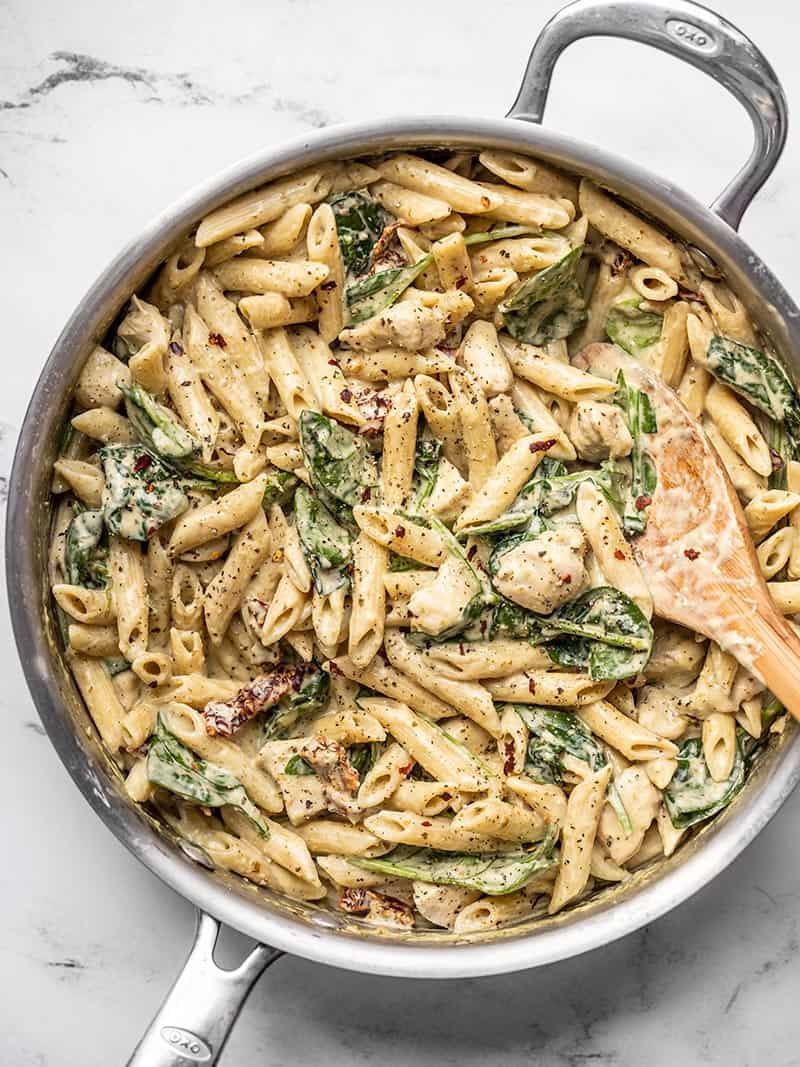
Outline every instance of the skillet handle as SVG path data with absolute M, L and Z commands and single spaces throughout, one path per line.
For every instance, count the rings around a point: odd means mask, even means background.
M 220 928 L 218 921 L 205 913 L 198 912 L 194 944 L 181 972 L 128 1062 L 128 1067 L 196 1067 L 200 1064 L 210 1067 L 216 1064 L 229 1034 L 251 989 L 264 970 L 284 954 L 266 945 L 258 945 L 238 967 L 232 970 L 224 970 L 215 963 L 213 955 Z
M 561 53 L 574 41 L 592 36 L 612 36 L 645 43 L 681 59 L 704 72 L 731 92 L 748 112 L 754 126 L 754 146 L 746 163 L 713 204 L 712 209 L 733 228 L 737 230 L 745 210 L 772 172 L 783 150 L 787 133 L 787 106 L 784 92 L 773 69 L 759 49 L 741 31 L 723 17 L 689 0 L 670 0 L 664 4 L 646 0 L 576 0 L 557 13 L 545 26 L 533 46 L 519 92 L 507 116 L 541 124 L 554 66 Z

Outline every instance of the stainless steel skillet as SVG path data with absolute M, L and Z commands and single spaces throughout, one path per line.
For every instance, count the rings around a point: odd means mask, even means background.
M 725 19 L 687 0 L 665 3 L 577 0 L 548 23 L 534 46 L 517 100 L 506 119 L 410 118 L 333 128 L 255 155 L 193 192 L 160 216 L 102 273 L 61 334 L 40 377 L 23 424 L 11 478 L 7 533 L 7 582 L 17 644 L 28 683 L 49 736 L 77 785 L 117 837 L 164 881 L 194 903 L 200 911 L 197 939 L 184 969 L 130 1062 L 138 1067 L 180 1067 L 215 1062 L 252 983 L 284 951 L 345 968 L 388 975 L 439 978 L 493 974 L 538 966 L 603 945 L 649 922 L 690 896 L 729 864 L 769 820 L 800 778 L 800 751 L 791 729 L 758 768 L 734 806 L 668 861 L 558 917 L 466 939 L 441 932 L 375 933 L 336 913 L 283 900 L 223 872 L 210 872 L 191 859 L 150 817 L 127 801 L 118 772 L 102 750 L 57 648 L 46 580 L 49 481 L 59 430 L 68 410 L 70 391 L 91 345 L 102 338 L 123 304 L 205 213 L 232 197 L 283 174 L 317 162 L 400 148 L 431 146 L 493 148 L 527 152 L 553 164 L 595 178 L 696 247 L 703 263 L 716 263 L 794 372 L 800 377 L 800 311 L 760 259 L 735 233 L 740 217 L 779 159 L 786 135 L 786 103 L 775 73 L 755 46 Z M 624 37 L 652 45 L 708 73 L 737 96 L 754 121 L 755 145 L 746 164 L 710 210 L 665 180 L 599 148 L 540 127 L 553 68 L 560 53 L 575 40 L 592 35 Z M 263 943 L 233 972 L 222 971 L 212 960 L 220 920 Z

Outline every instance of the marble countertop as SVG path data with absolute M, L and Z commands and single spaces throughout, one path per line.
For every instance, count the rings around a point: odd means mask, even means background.
M 405 113 L 503 114 L 513 98 L 532 38 L 558 3 L 407 0 L 395 8 L 356 0 L 334 5 L 317 0 L 231 0 L 220 6 L 141 0 L 130 3 L 7 0 L 0 8 L 0 182 L 5 270 L 0 305 L 5 340 L 0 398 L 0 473 L 6 473 L 26 402 L 47 353 L 71 310 L 103 266 L 154 214 L 187 188 L 258 147 L 340 121 Z M 796 794 L 744 855 L 713 884 L 660 922 L 601 951 L 541 970 L 498 978 L 442 983 L 364 977 L 287 958 L 267 973 L 253 993 L 223 1057 L 223 1064 L 373 1064 L 503 1065 L 670 1067 L 674 1064 L 800 1065 L 796 1000 L 800 903 L 800 795 Z M 163 996 L 189 946 L 193 908 L 155 880 L 93 817 L 44 737 L 16 660 L 5 603 L 1 615 L 5 742 L 0 749 L 0 779 L 4 784 L 4 861 L 0 866 L 1 1063 L 10 1067 L 104 1067 L 123 1062 Z M 556 75 L 547 123 L 638 160 L 710 201 L 750 151 L 747 117 L 720 88 L 676 61 L 625 42 L 581 42 L 566 55 Z M 800 143 L 795 136 L 774 176 L 747 215 L 741 231 L 800 299 L 796 258 Z M 790 102 L 800 100 L 796 42 L 800 18 L 790 0 L 717 0 L 717 6 L 761 45 L 783 80 Z

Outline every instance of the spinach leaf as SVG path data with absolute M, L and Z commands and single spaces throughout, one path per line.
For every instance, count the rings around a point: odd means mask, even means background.
M 800 401 L 788 373 L 773 355 L 715 334 L 709 343 L 707 353 L 708 370 L 719 380 L 777 422 L 783 422 L 796 447 L 800 442 Z
M 549 656 L 558 664 L 587 670 L 591 678 L 599 680 L 611 680 L 631 677 L 642 671 L 650 658 L 653 640 L 653 627 L 636 604 L 622 592 L 612 587 L 599 587 L 590 590 L 565 605 L 552 615 L 545 618 L 546 633 L 554 629 L 563 634 L 546 645 Z
M 522 489 L 513 506 L 513 511 L 531 507 L 538 515 L 548 517 L 572 504 L 582 483 L 586 481 L 592 481 L 612 503 L 623 504 L 619 495 L 619 480 L 617 470 L 605 460 L 598 469 L 587 469 L 568 473 L 563 463 L 549 459 L 544 459 L 535 473 Z
M 307 664 L 300 688 L 282 698 L 263 722 L 264 738 L 268 740 L 286 732 L 299 720 L 321 710 L 327 705 L 330 687 L 330 676 L 319 668 L 314 662 Z
M 538 345 L 567 337 L 587 318 L 586 306 L 581 287 L 575 275 L 583 248 L 580 244 L 560 260 L 523 281 L 499 306 L 507 331 L 518 341 Z
M 378 314 L 393 305 L 401 295 L 433 262 L 433 256 L 429 253 L 411 266 L 386 269 L 367 276 L 355 282 L 346 289 L 346 297 L 349 325 L 356 325 Z
M 187 480 L 188 484 L 195 488 L 215 491 L 219 485 L 238 485 L 242 483 L 233 471 L 214 467 L 193 460 L 178 468 L 190 476 Z
M 182 461 L 190 459 L 199 453 L 200 445 L 190 433 L 179 423 L 170 410 L 161 404 L 146 390 L 133 381 L 130 385 L 119 383 L 119 389 L 124 395 L 127 415 L 138 438 L 147 447 L 166 461 Z
M 297 532 L 318 593 L 324 596 L 343 586 L 349 586 L 349 578 L 345 569 L 351 559 L 351 539 L 347 531 L 337 523 L 329 511 L 312 492 L 303 485 L 296 489 L 294 504 Z
M 316 774 L 314 769 L 300 754 L 294 754 L 288 761 L 284 769 L 284 773 L 291 776 L 307 776 Z
M 488 636 L 490 641 L 497 639 L 529 639 L 531 635 L 531 618 L 533 614 L 521 606 L 499 596 L 492 611 L 488 631 Z
M 335 218 L 338 239 L 344 267 L 351 275 L 359 276 L 368 270 L 373 249 L 380 238 L 385 228 L 394 219 L 371 197 L 362 191 L 353 191 L 335 195 L 328 200 Z
M 618 510 L 622 510 L 623 504 L 621 473 L 614 461 L 606 460 L 596 469 L 589 469 L 568 473 L 565 464 L 547 457 L 543 460 L 532 478 L 524 485 L 510 508 L 497 519 L 472 527 L 460 533 L 458 537 L 465 539 L 469 536 L 490 537 L 500 533 L 527 528 L 533 515 L 547 518 L 572 504 L 580 485 L 585 481 L 592 481 Z
M 417 487 L 415 497 L 415 506 L 418 510 L 431 494 L 436 484 L 442 448 L 441 442 L 434 438 L 427 438 L 417 437 L 414 470 L 417 476 Z
M 507 600 L 501 600 L 494 608 L 489 628 L 489 638 L 526 638 L 534 645 L 542 644 L 553 660 L 560 665 L 585 670 L 594 680 L 612 680 L 630 677 L 640 672 L 649 660 L 653 641 L 652 626 L 635 603 L 621 591 L 611 587 L 598 587 L 589 590 L 547 616 L 541 616 Z
M 595 773 L 607 764 L 605 752 L 592 733 L 574 714 L 549 707 L 516 704 L 512 706 L 529 730 L 529 741 L 525 770 L 534 780 L 547 783 L 563 784 L 563 758 L 565 754 L 582 761 Z
M 664 316 L 656 312 L 640 309 L 641 300 L 637 299 L 623 301 L 612 306 L 608 313 L 605 326 L 606 333 L 609 339 L 631 355 L 638 356 L 660 340 Z
M 189 508 L 189 500 L 177 476 L 153 452 L 142 446 L 122 445 L 105 445 L 99 453 L 103 466 L 105 481 L 102 497 L 103 516 L 109 532 L 133 540 L 146 541 L 154 531 Z
M 664 804 L 674 827 L 678 829 L 688 828 L 715 815 L 729 804 L 742 788 L 745 780 L 746 765 L 742 747 L 742 729 L 737 727 L 736 751 L 733 768 L 727 780 L 718 783 L 712 779 L 703 754 L 702 740 L 698 737 L 688 738 L 681 743 L 677 758 L 677 768 L 664 793 Z
M 149 781 L 185 799 L 207 807 L 220 807 L 229 805 L 241 811 L 265 839 L 270 837 L 269 831 L 258 808 L 249 797 L 243 785 L 226 770 L 199 757 L 176 738 L 165 726 L 160 713 L 156 720 L 155 732 L 150 744 L 147 759 L 147 772 Z
M 386 269 L 360 279 L 347 288 L 345 296 L 350 325 L 355 325 L 370 318 L 393 305 L 404 291 L 433 263 L 433 253 L 428 253 L 416 263 L 406 267 Z M 525 226 L 508 226 L 491 232 L 470 234 L 464 238 L 465 244 L 470 246 L 523 235 L 539 233 L 537 229 Z
M 352 529 L 355 525 L 352 512 L 353 506 L 370 501 L 375 504 L 378 499 L 378 481 L 377 466 L 365 440 L 327 416 L 306 409 L 299 415 L 300 441 L 312 486 L 321 500 L 337 520 Z
M 390 573 L 399 573 L 414 570 L 419 570 L 426 569 L 423 565 L 414 560 L 392 553 L 391 552 L 388 569 Z
M 103 588 L 108 585 L 107 550 L 100 547 L 104 530 L 103 515 L 102 511 L 85 510 L 74 516 L 67 529 L 65 541 L 65 568 L 67 581 L 71 584 L 88 588 Z
M 117 657 L 115 658 L 108 658 L 103 660 L 104 665 L 109 674 L 113 677 L 130 669 L 130 664 L 124 657 Z
M 351 764 L 358 773 L 361 782 L 374 766 L 383 751 L 383 744 L 379 742 L 365 742 L 351 746 L 348 750 L 348 757 Z
M 387 856 L 376 859 L 355 858 L 350 861 L 364 869 L 387 875 L 439 885 L 454 885 L 472 889 L 487 895 L 501 895 L 510 893 L 521 888 L 539 874 L 554 867 L 558 861 L 555 852 L 558 829 L 551 824 L 542 842 L 530 850 L 518 850 L 496 854 L 469 854 L 439 851 L 431 849 L 400 846 Z
M 642 534 L 646 526 L 647 512 L 657 485 L 656 468 L 644 445 L 643 436 L 657 432 L 657 421 L 648 394 L 628 386 L 623 371 L 619 370 L 617 380 L 617 391 L 613 401 L 624 410 L 633 443 L 630 459 L 631 467 L 631 481 L 624 507 L 622 518 L 624 532 L 630 537 Z
M 267 510 L 274 504 L 285 505 L 291 501 L 295 491 L 301 484 L 300 480 L 293 472 L 276 469 L 269 473 L 262 502 L 263 509 Z
M 172 411 L 158 402 L 152 394 L 135 382 L 128 386 L 121 383 L 119 387 L 125 398 L 126 411 L 135 433 L 144 446 L 167 465 L 176 469 L 192 487 L 215 491 L 220 484 L 241 484 L 235 473 L 198 462 L 195 458 L 200 450 L 200 444 L 178 421 Z

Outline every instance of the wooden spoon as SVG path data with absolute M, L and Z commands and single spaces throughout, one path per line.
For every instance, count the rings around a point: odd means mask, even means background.
M 700 426 L 677 397 L 657 376 L 613 344 L 591 344 L 573 359 L 574 365 L 603 377 L 615 378 L 621 369 L 628 384 L 648 394 L 657 419 L 658 433 L 647 438 L 647 449 L 657 470 L 657 487 L 648 508 L 645 533 L 631 542 L 634 554 L 652 594 L 656 614 L 711 638 L 761 680 L 795 717 L 800 718 L 800 639 L 774 606 L 760 568 L 739 499 L 720 458 Z

